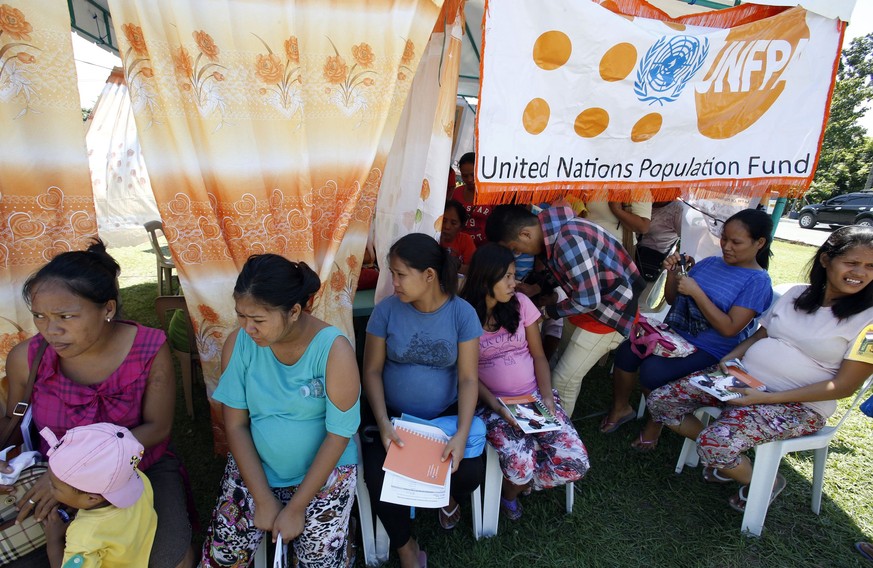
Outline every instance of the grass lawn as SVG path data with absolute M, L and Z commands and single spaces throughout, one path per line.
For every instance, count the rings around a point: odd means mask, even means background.
M 597 426 L 610 400 L 611 388 L 606 367 L 597 367 L 585 378 L 573 420 L 590 453 L 591 470 L 585 479 L 577 483 L 574 514 L 564 514 L 564 489 L 552 490 L 523 498 L 524 516 L 514 524 L 501 517 L 499 535 L 476 543 L 472 538 L 469 503 L 462 503 L 462 521 L 453 533 L 442 531 L 432 511 L 419 511 L 414 528 L 422 547 L 427 550 L 432 567 L 561 566 L 695 566 L 752 568 L 778 566 L 863 566 L 867 563 L 851 548 L 855 541 L 873 537 L 873 484 L 869 473 L 873 462 L 873 450 L 867 442 L 871 421 L 855 412 L 830 446 L 821 516 L 817 516 L 809 510 L 813 454 L 789 455 L 780 468 L 789 485 L 769 509 L 762 539 L 740 536 L 741 515 L 728 508 L 727 500 L 736 487 L 704 484 L 698 467 L 673 474 L 682 440 L 674 434 L 666 431 L 656 452 L 641 455 L 629 447 L 642 424 L 631 423 L 610 436 L 599 433 Z M 174 433 L 175 446 L 189 468 L 202 524 L 206 525 L 217 491 L 224 460 L 214 455 L 203 382 L 195 383 L 195 420 L 188 419 L 179 388 Z M 154 258 L 147 245 L 110 250 L 123 266 L 122 293 L 126 317 L 157 327 L 153 304 L 156 291 Z M 774 284 L 803 281 L 804 269 L 816 248 L 776 241 L 770 271 Z M 363 553 L 359 550 L 358 565 L 363 567 Z M 387 566 L 398 566 L 394 557 Z

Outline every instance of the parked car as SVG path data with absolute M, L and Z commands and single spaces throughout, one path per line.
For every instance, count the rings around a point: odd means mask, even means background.
M 807 205 L 800 210 L 798 218 L 799 226 L 803 228 L 812 228 L 819 223 L 833 225 L 850 225 L 854 224 L 873 227 L 873 191 L 863 191 L 836 196 L 821 203 Z

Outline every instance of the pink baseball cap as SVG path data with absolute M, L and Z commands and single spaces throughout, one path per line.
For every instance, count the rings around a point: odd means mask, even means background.
M 59 440 L 48 427 L 42 429 L 40 434 L 51 446 L 48 452 L 50 470 L 58 479 L 81 491 L 101 495 L 113 505 L 122 508 L 131 507 L 141 496 L 144 486 L 137 467 L 145 449 L 127 428 L 108 423 L 96 423 L 90 425 L 72 428 Z

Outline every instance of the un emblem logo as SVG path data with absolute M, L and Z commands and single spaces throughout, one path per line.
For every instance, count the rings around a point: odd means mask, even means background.
M 639 63 L 634 84 L 634 91 L 640 101 L 662 104 L 676 100 L 689 80 L 701 67 L 709 51 L 709 41 L 705 38 L 701 39 L 691 36 L 679 35 L 681 36 L 662 37 L 649 49 Z

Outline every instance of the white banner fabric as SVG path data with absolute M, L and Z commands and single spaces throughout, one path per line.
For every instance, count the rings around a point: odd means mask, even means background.
M 786 9 L 748 6 L 673 19 L 639 0 L 604 3 L 530 0 L 490 0 L 486 5 L 481 87 L 477 120 L 477 186 L 484 202 L 508 201 L 517 192 L 528 192 L 535 202 L 573 193 L 606 196 L 607 190 L 705 189 L 750 195 L 774 188 L 789 196 L 804 192 L 813 178 L 824 127 L 844 25 L 798 7 Z M 604 5 L 627 12 L 637 5 L 647 18 L 615 13 Z

